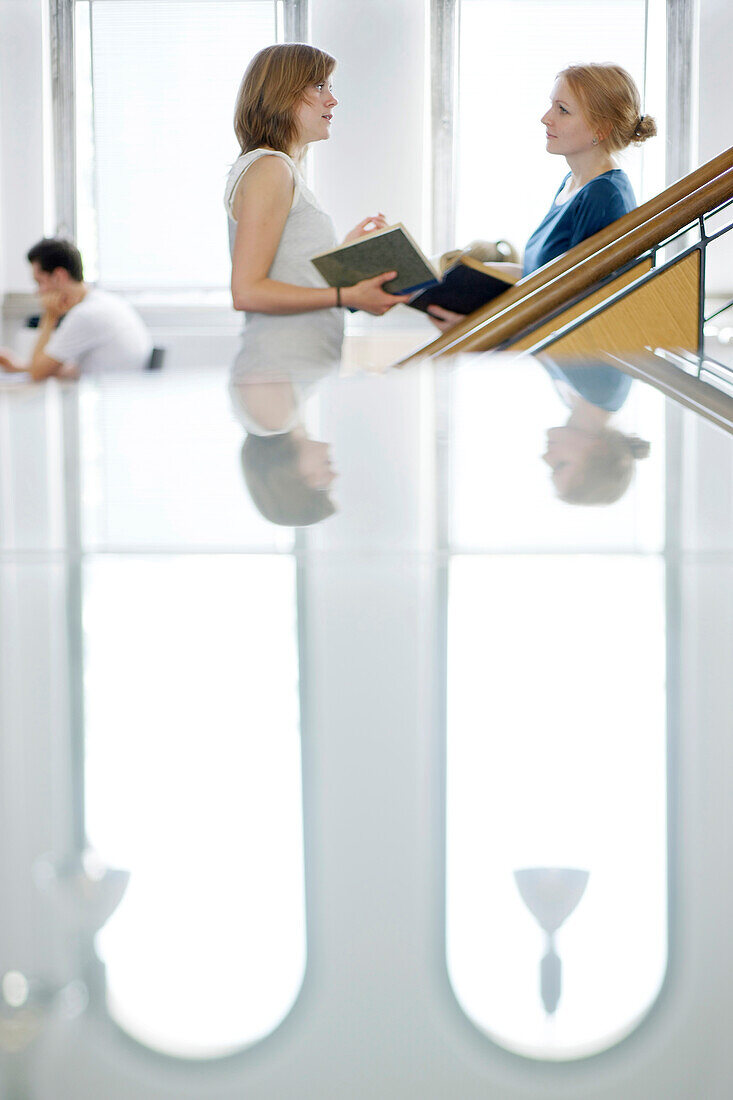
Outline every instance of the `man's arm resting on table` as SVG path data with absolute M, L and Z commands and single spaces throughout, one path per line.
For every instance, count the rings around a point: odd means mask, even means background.
M 24 364 L 17 356 L 5 349 L 0 350 L 0 366 L 5 370 L 11 372 L 28 372 L 34 381 L 39 381 L 56 374 L 61 370 L 63 364 L 46 354 L 45 348 L 54 330 L 58 318 L 51 316 L 47 313 L 43 316 L 39 329 L 39 336 L 29 362 Z

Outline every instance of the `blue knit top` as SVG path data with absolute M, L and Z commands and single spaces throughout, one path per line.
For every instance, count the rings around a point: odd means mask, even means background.
M 565 177 L 546 216 L 527 242 L 524 256 L 523 275 L 531 273 L 597 232 L 633 209 L 637 205 L 631 184 L 626 174 L 621 169 L 614 169 L 591 180 L 581 188 L 567 202 L 557 205 L 556 200 L 570 175 Z

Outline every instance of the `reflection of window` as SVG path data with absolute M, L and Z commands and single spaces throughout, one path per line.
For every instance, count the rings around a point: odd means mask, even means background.
M 248 1045 L 271 1031 L 287 1013 L 297 996 L 305 966 L 305 920 L 294 561 L 290 555 L 110 556 L 88 558 L 84 568 L 86 756 L 86 811 L 89 842 L 106 862 L 131 870 L 130 886 L 119 907 L 98 937 L 98 950 L 105 966 L 110 1015 L 129 1033 L 151 1048 L 183 1057 L 214 1057 Z
M 255 510 L 243 485 L 239 455 L 243 434 L 229 414 L 224 372 L 210 368 L 169 377 L 137 374 L 96 379 L 80 384 L 80 505 L 82 536 L 86 827 L 89 843 L 106 863 L 131 871 L 129 890 L 96 941 L 105 965 L 109 1014 L 121 1027 L 150 1048 L 186 1058 L 212 1058 L 246 1046 L 273 1030 L 294 1003 L 305 967 L 305 921 L 296 575 L 293 531 L 267 525 Z
M 82 477 L 82 519 L 84 546 L 91 550 L 132 550 L 140 548 L 201 550 L 290 551 L 293 547 L 293 530 L 268 524 L 255 508 L 244 486 L 239 456 L 243 432 L 230 413 L 225 372 L 209 366 L 201 371 L 100 376 L 85 386 L 80 394 Z
M 627 68 L 639 86 L 646 107 L 660 125 L 660 137 L 644 146 L 644 155 L 631 151 L 619 157 L 619 164 L 629 172 L 639 201 L 664 188 L 665 42 L 665 5 L 663 0 L 509 0 L 434 0 L 434 11 L 444 19 L 456 19 L 456 70 L 452 77 L 444 75 L 443 97 L 455 81 L 456 102 L 451 142 L 441 139 L 442 148 L 453 146 L 455 158 L 454 204 L 442 219 L 455 218 L 454 224 L 436 225 L 436 232 L 451 244 L 463 245 L 475 238 L 508 238 L 521 251 L 530 233 L 542 219 L 567 169 L 563 158 L 545 153 L 543 128 L 538 121 L 547 108 L 554 77 L 561 68 L 578 61 L 613 61 Z M 451 170 L 439 157 L 434 169 L 448 178 Z
M 652 453 L 624 499 L 606 508 L 574 508 L 556 500 L 542 460 L 544 430 L 568 418 L 556 391 L 539 364 L 498 362 L 459 372 L 451 392 L 449 568 L 447 618 L 447 963 L 453 989 L 465 1014 L 494 1041 L 515 1052 L 544 1060 L 570 1060 L 607 1049 L 631 1031 L 654 1003 L 667 967 L 666 717 L 665 684 L 666 621 L 664 544 L 659 501 L 664 499 L 663 402 L 652 392 L 636 386 L 618 417 L 620 425 L 653 440 Z
M 569 1058 L 606 1048 L 629 1031 L 657 996 L 666 968 L 666 835 L 663 563 L 656 558 L 529 556 L 454 557 L 450 569 L 448 697 L 448 965 L 454 990 L 467 1015 L 497 1041 L 518 1052 L 545 1058 Z M 540 996 L 539 967 L 548 944 L 518 891 L 514 872 L 529 868 L 568 868 L 589 872 L 587 887 L 577 907 L 556 935 L 556 949 L 562 964 L 562 991 L 556 1012 L 547 1012 Z M 477 645 L 476 618 L 486 625 Z
M 238 152 L 232 125 L 235 96 L 244 70 L 252 55 L 263 46 L 292 36 L 306 6 L 299 0 L 75 0 L 76 77 L 76 178 L 78 239 L 90 275 L 109 285 L 125 288 L 219 288 L 228 285 L 229 271 L 222 194 L 228 168 Z

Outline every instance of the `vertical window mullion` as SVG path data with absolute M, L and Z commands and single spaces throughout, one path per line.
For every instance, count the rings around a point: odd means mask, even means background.
M 432 172 L 432 250 L 435 254 L 452 248 L 455 234 L 455 168 L 456 160 L 455 137 L 455 118 L 457 102 L 457 82 L 459 67 L 458 53 L 460 0 L 431 0 L 431 74 Z
M 50 0 L 51 76 L 53 124 L 54 178 L 56 221 L 56 234 L 76 238 L 76 183 L 75 160 L 76 150 L 75 117 L 74 15 L 75 0 Z
M 692 92 L 695 72 L 694 44 L 696 40 L 696 26 L 697 12 L 695 0 L 667 0 L 667 102 L 668 136 L 666 173 L 668 186 L 691 171 L 693 166 L 693 153 L 692 144 L 695 110 L 695 96 Z

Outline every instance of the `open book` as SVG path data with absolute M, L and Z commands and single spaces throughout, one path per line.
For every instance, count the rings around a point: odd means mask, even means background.
M 393 294 L 407 294 L 438 283 L 440 276 L 439 272 L 423 253 L 402 224 L 397 224 L 369 233 L 353 241 L 312 257 L 311 261 L 329 285 L 335 287 L 346 287 L 389 271 L 397 271 L 397 277 L 384 284 L 384 291 Z
M 410 307 L 424 311 L 432 304 L 457 313 L 469 314 L 480 308 L 505 291 L 517 281 L 517 275 L 508 272 L 501 264 L 484 263 L 465 254 L 448 267 L 443 274 L 440 282 L 419 293 L 408 303 Z

